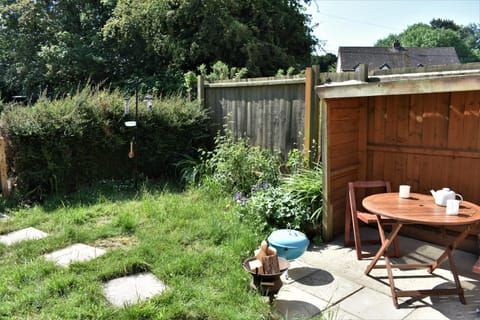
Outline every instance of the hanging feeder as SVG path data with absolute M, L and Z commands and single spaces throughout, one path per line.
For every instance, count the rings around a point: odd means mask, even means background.
M 134 157 L 134 153 L 133 148 L 134 144 L 132 140 L 130 143 L 130 150 L 128 154 L 128 156 L 130 159 Z

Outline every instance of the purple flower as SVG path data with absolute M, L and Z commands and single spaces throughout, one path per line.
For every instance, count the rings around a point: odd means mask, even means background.
M 239 192 L 236 192 L 234 199 L 234 201 L 238 201 L 241 200 L 242 196 L 242 192 L 241 191 L 237 191 Z

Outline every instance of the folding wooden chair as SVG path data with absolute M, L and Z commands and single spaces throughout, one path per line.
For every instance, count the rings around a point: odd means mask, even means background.
M 359 208 L 364 209 L 361 206 L 357 207 L 356 189 L 371 189 L 381 190 L 384 192 L 391 192 L 391 187 L 390 182 L 377 180 L 378 181 L 357 181 L 348 183 L 347 202 L 345 216 L 345 237 L 344 242 L 345 246 L 350 246 L 355 245 L 356 252 L 358 261 L 364 258 L 375 256 L 376 253 L 362 251 L 362 245 L 373 244 L 381 244 L 381 238 L 373 239 L 361 239 L 359 224 L 359 220 L 366 224 L 377 224 L 377 220 L 375 215 L 358 209 Z M 398 239 L 394 238 L 394 256 L 400 256 L 399 251 Z M 381 224 L 390 224 L 395 221 L 381 218 Z M 352 225 L 353 227 L 353 242 L 351 239 L 351 235 Z

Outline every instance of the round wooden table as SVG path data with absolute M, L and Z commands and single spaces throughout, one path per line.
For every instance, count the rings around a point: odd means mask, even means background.
M 364 273 L 369 274 L 373 268 L 386 268 L 390 284 L 394 304 L 398 309 L 398 297 L 419 297 L 435 295 L 444 295 L 457 294 L 464 305 L 466 303 L 463 288 L 461 287 L 453 257 L 452 252 L 468 235 L 472 229 L 476 228 L 480 223 L 480 206 L 467 201 L 461 201 L 459 215 L 446 215 L 446 208 L 436 205 L 432 196 L 423 194 L 411 193 L 409 198 L 399 198 L 399 193 L 381 193 L 366 197 L 362 202 L 363 207 L 372 213 L 376 214 L 379 228 L 379 232 L 382 240 L 382 245 Z M 407 264 L 392 264 L 386 253 L 390 245 L 404 224 L 420 224 L 434 226 L 458 226 L 463 227 L 463 231 L 447 245 L 440 257 L 431 263 Z M 410 290 L 395 290 L 392 268 L 428 268 L 431 273 L 447 258 L 455 281 L 456 288 L 452 289 Z M 386 236 L 380 217 L 395 220 L 391 232 Z M 385 260 L 385 265 L 376 265 L 382 255 Z

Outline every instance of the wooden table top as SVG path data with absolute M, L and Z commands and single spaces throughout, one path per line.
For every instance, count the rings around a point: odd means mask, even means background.
M 398 193 L 379 193 L 367 197 L 363 199 L 362 204 L 369 211 L 401 222 L 414 223 L 432 225 L 463 225 L 480 222 L 480 206 L 467 201 L 461 201 L 459 215 L 446 215 L 446 208 L 435 204 L 434 199 L 431 195 L 427 195 L 414 193 L 410 193 L 410 198 L 399 198 Z

